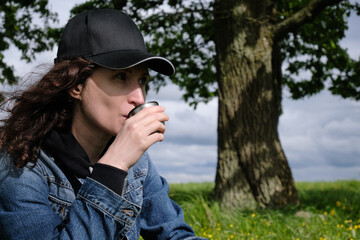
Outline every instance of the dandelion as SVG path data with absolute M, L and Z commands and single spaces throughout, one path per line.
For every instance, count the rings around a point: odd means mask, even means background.
M 325 211 L 324 214 L 325 215 L 329 214 Z
M 337 201 L 336 204 L 337 207 L 339 207 L 343 204 L 339 201 Z
M 232 228 L 233 228 L 233 224 L 230 224 L 229 227 Z
M 335 210 L 333 208 L 330 213 L 331 216 L 334 216 L 335 214 Z
M 256 215 L 254 212 L 252 215 L 253 218 L 257 216 Z

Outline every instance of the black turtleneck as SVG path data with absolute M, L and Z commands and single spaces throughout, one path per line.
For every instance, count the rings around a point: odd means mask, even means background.
M 61 133 L 53 130 L 44 138 L 42 148 L 52 156 L 55 160 L 55 162 L 64 173 L 70 182 L 76 194 L 81 186 L 81 184 L 78 178 L 84 178 L 89 177 L 104 185 L 118 194 L 121 195 L 124 187 L 125 179 L 127 175 L 127 172 L 109 165 L 97 163 L 92 166 L 89 159 L 85 151 L 75 138 L 71 132 Z

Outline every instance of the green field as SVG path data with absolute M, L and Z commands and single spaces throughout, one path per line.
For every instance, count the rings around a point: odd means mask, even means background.
M 232 239 L 246 239 L 250 240 L 261 239 L 305 239 L 330 240 L 337 239 L 341 240 L 352 239 L 360 239 L 360 181 L 352 181 L 320 182 L 301 182 L 296 184 L 302 203 L 300 208 L 290 207 L 280 210 L 231 211 L 221 208 L 217 202 L 212 198 L 213 183 L 202 183 L 170 184 L 170 197 L 178 203 L 183 209 L 185 213 L 185 219 L 194 229 L 197 235 L 210 239 L 217 239 L 221 240 Z

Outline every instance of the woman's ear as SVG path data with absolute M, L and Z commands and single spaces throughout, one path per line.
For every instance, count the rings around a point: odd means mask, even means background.
M 80 84 L 70 90 L 69 93 L 72 98 L 73 96 L 73 98 L 81 101 L 82 99 L 81 95 L 82 95 L 83 88 L 83 84 Z

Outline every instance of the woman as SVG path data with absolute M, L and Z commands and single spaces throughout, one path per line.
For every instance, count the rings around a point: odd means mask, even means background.
M 122 12 L 114 10 L 94 10 L 82 13 L 71 19 L 63 31 L 54 65 L 38 82 L 18 96 L 13 97 L 14 104 L 0 129 L 1 154 L 0 159 L 0 239 L 139 239 L 139 233 L 146 239 L 198 239 L 189 225 L 184 222 L 183 213 L 180 207 L 168 198 L 168 186 L 165 180 L 159 176 L 146 151 L 151 145 L 164 139 L 165 126 L 162 122 L 168 121 L 168 117 L 161 106 L 153 106 L 144 109 L 129 119 L 128 114 L 132 109 L 145 101 L 145 86 L 149 80 L 148 68 L 166 75 L 173 75 L 174 67 L 167 59 L 147 53 L 142 35 L 131 19 Z

